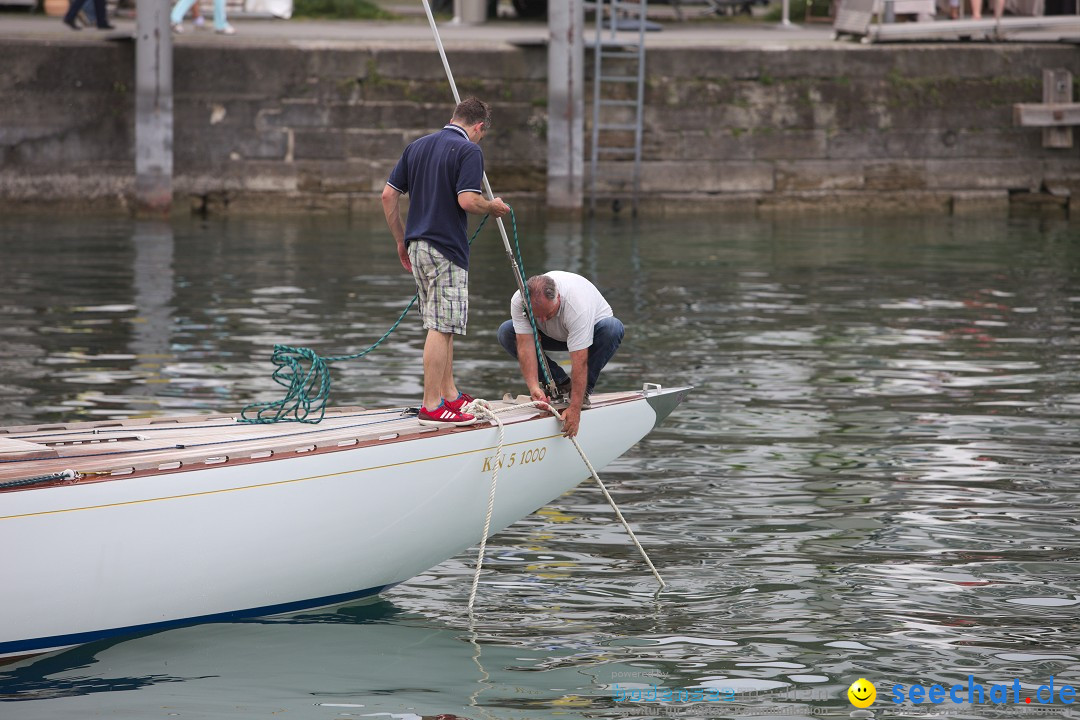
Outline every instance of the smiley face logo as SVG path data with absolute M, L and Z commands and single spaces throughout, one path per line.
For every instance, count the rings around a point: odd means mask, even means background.
M 876 689 L 874 685 L 864 678 L 860 678 L 848 688 L 847 694 L 852 705 L 859 708 L 866 708 L 873 704 L 876 698 Z

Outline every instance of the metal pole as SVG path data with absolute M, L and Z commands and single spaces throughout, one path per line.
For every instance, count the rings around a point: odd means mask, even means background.
M 456 104 L 460 104 L 461 100 L 430 5 L 429 0 L 422 0 L 434 37 L 453 95 Z M 509 261 L 512 267 L 517 285 L 521 295 L 524 307 L 529 310 L 528 293 L 521 276 L 521 271 L 509 242 L 502 218 L 496 218 L 496 223 Z M 542 364 L 546 376 L 550 381 L 545 388 L 548 395 L 553 400 L 561 396 L 550 373 L 545 354 L 541 352 L 537 361 Z M 483 175 L 483 187 L 489 200 L 495 198 L 485 171 Z M 146 3 L 152 0 L 139 0 Z
M 172 203 L 173 139 L 172 39 L 169 21 L 169 4 L 154 0 L 137 0 L 136 27 L 135 89 L 136 93 L 135 154 L 135 191 L 137 212 L 153 214 L 168 214 Z
M 633 178 L 632 214 L 636 217 L 638 213 L 641 179 L 642 141 L 643 137 L 643 114 L 646 52 L 645 45 L 645 30 L 647 19 L 647 0 L 640 0 L 638 22 L 638 64 L 636 97 L 635 138 Z
M 582 0 L 565 0 L 549 5 L 548 98 L 548 148 L 547 205 L 554 208 L 580 210 L 583 204 L 583 127 L 584 43 L 583 38 L 584 8 Z
M 603 42 L 602 19 L 604 12 L 604 0 L 597 0 L 595 7 L 596 39 L 594 50 L 593 98 L 590 184 L 590 197 L 589 210 L 590 214 L 595 214 L 599 159 L 599 126 L 601 114 L 601 96 L 600 89 L 602 66 Z

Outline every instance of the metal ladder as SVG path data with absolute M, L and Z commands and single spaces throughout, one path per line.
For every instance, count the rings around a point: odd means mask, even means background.
M 598 0 L 585 6 L 594 6 L 596 13 L 596 40 L 594 49 L 593 100 L 590 186 L 590 212 L 595 213 L 599 182 L 603 173 L 611 179 L 611 170 L 633 157 L 631 202 L 633 214 L 637 215 L 640 190 L 645 70 L 645 34 L 647 1 L 627 2 Z M 619 25 L 634 24 L 638 33 L 637 42 L 617 39 Z M 626 188 L 624 179 L 621 186 L 612 180 L 613 209 L 620 209 L 619 189 Z M 624 140 L 629 131 L 634 133 L 632 146 Z M 610 36 L 605 39 L 605 7 Z M 625 12 L 637 15 L 635 20 L 624 16 Z M 632 110 L 633 122 L 626 121 Z M 637 92 L 626 93 L 628 86 Z

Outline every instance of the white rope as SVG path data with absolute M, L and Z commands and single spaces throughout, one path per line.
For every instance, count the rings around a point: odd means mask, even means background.
M 473 414 L 476 418 L 493 421 L 498 427 L 498 442 L 495 457 L 499 459 L 494 466 L 481 540 L 467 606 L 469 617 L 473 618 L 473 611 L 493 513 L 498 474 L 500 468 L 505 435 L 504 426 L 497 414 L 532 407 L 549 410 L 558 420 L 563 421 L 562 415 L 547 403 L 540 401 L 533 401 L 497 409 L 488 401 L 481 399 L 475 399 L 461 410 L 466 413 Z M 571 441 L 617 517 L 660 585 L 661 590 L 667 586 L 646 552 L 581 447 L 576 437 L 570 437 Z
M 496 452 L 497 461 L 493 469 L 492 477 L 484 523 L 476 564 L 468 601 L 467 608 L 470 619 L 472 619 L 475 600 L 493 513 L 498 474 L 500 468 L 505 435 L 504 426 L 496 411 L 490 403 L 481 399 L 475 399 L 463 408 L 462 412 L 473 414 L 478 418 L 488 419 L 496 423 L 498 430 L 498 446 Z M 506 409 L 518 409 L 524 405 Z
M 570 439 L 601 490 L 618 519 L 630 537 L 659 584 L 662 591 L 667 585 L 660 575 L 630 526 L 623 516 L 619 508 L 583 451 L 575 436 Z

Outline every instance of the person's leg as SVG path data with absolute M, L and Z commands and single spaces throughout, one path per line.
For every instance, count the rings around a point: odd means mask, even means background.
M 113 29 L 113 26 L 108 22 L 106 5 L 105 0 L 93 0 L 93 4 L 95 17 L 96 26 L 100 29 Z
M 497 332 L 497 339 L 499 343 L 509 355 L 515 359 L 518 357 L 517 350 L 516 332 L 515 332 L 512 320 L 508 320 L 501 324 Z
M 227 34 L 231 34 L 236 31 L 228 24 L 226 14 L 226 4 L 225 0 L 214 0 L 214 27 L 216 32 Z
M 452 403 L 459 395 L 453 376 L 453 335 L 466 333 L 468 306 L 468 272 L 451 262 L 427 241 L 414 241 L 409 244 L 409 255 L 418 289 L 420 314 L 427 333 L 424 352 L 424 407 L 432 412 L 444 399 Z
M 69 9 L 63 18 L 63 22 L 73 29 L 80 29 L 76 22 L 77 15 L 83 3 L 83 0 L 70 0 L 69 5 Z
M 454 380 L 453 367 L 453 356 L 454 352 L 453 341 L 453 334 L 450 334 L 447 351 L 447 359 L 444 371 L 440 383 L 442 398 L 452 401 L 458 398 L 460 393 L 457 388 Z
M 177 26 L 181 25 L 184 16 L 190 9 L 195 0 L 178 0 L 178 2 L 174 5 L 170 14 L 170 21 L 172 25 Z
M 424 407 L 431 411 L 438 407 L 445 395 L 444 390 L 444 385 L 452 363 L 452 334 L 429 329 L 425 343 L 423 360 L 424 370 Z
M 613 356 L 620 345 L 625 332 L 623 324 L 615 317 L 600 320 L 594 327 L 593 343 L 589 350 L 588 363 L 588 379 L 586 393 L 592 393 L 602 370 Z
M 95 5 L 94 0 L 84 0 L 81 6 L 80 11 L 81 15 L 80 19 L 85 20 L 85 24 L 97 24 Z

